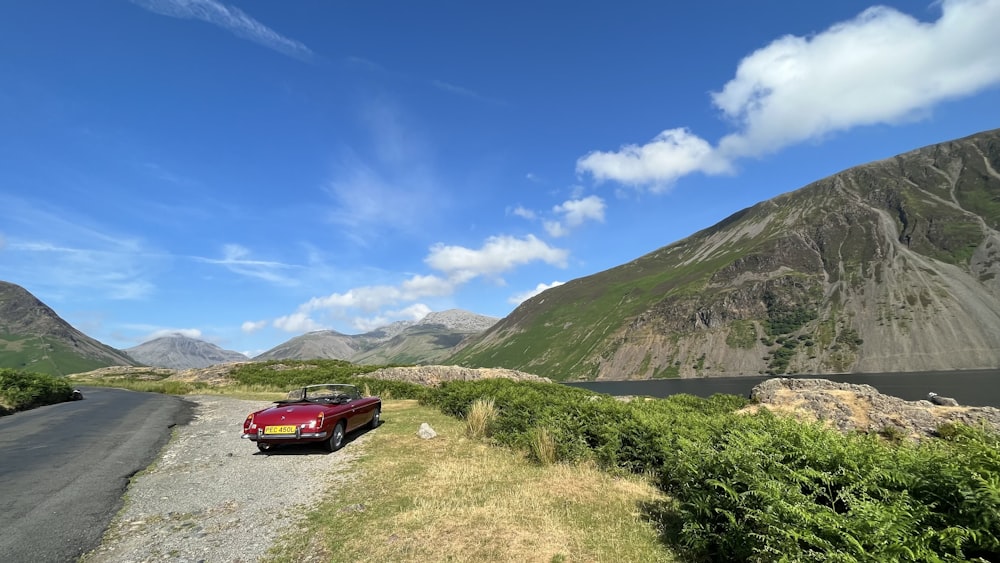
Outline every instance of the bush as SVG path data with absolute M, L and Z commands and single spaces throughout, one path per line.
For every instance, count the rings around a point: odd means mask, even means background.
M 342 360 L 271 360 L 273 361 L 248 363 L 235 368 L 229 375 L 239 384 L 267 388 L 276 391 L 286 391 L 307 385 L 327 383 L 339 383 L 356 385 L 361 389 L 367 387 L 366 393 L 398 399 L 419 399 L 430 390 L 427 387 L 413 383 L 369 378 L 363 375 L 386 366 L 374 366 L 358 365 Z
M 0 415 L 68 400 L 73 387 L 63 378 L 40 373 L 26 372 L 5 368 L 0 368 Z

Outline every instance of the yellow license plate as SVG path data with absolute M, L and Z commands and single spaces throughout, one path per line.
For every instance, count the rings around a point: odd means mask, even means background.
M 295 434 L 296 427 L 293 425 L 282 425 L 278 426 L 266 426 L 264 433 L 265 435 L 272 434 Z

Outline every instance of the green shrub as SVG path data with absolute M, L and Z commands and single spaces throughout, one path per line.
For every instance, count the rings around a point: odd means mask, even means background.
M 0 368 L 0 415 L 69 400 L 72 387 L 64 378 L 38 373 L 19 371 L 7 368 Z
M 407 382 L 377 379 L 363 376 L 386 366 L 376 366 L 358 365 L 342 360 L 273 360 L 265 362 L 257 362 L 240 365 L 229 374 L 238 384 L 258 386 L 276 391 L 284 391 L 312 384 L 335 383 L 351 384 L 363 388 L 368 387 L 366 393 L 398 399 L 419 399 L 430 390 L 425 386 Z

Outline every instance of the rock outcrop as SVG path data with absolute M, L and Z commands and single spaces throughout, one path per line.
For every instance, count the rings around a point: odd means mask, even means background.
M 839 383 L 824 379 L 773 378 L 755 386 L 750 397 L 757 403 L 748 410 L 764 408 L 777 413 L 788 414 L 807 420 L 819 420 L 831 427 L 843 432 L 853 431 L 882 433 L 887 435 L 906 436 L 917 440 L 936 435 L 941 424 L 956 423 L 978 426 L 983 425 L 1000 433 L 1000 409 L 988 407 L 942 406 L 925 400 L 909 401 L 881 394 L 873 386 Z

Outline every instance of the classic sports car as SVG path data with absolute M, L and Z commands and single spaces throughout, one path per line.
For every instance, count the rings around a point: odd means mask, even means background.
M 288 398 L 276 401 L 274 406 L 249 414 L 244 422 L 242 437 L 256 442 L 259 450 L 267 451 L 280 444 L 315 442 L 322 442 L 325 448 L 331 452 L 340 449 L 347 433 L 364 426 L 374 429 L 380 424 L 381 400 L 377 397 L 363 397 L 355 386 L 339 384 L 321 384 L 307 386 L 289 393 Z

